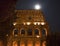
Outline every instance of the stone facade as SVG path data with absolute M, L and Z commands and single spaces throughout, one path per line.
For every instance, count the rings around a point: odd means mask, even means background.
M 7 46 L 46 46 L 47 42 L 46 43 L 46 38 L 49 33 L 49 27 L 44 17 L 44 15 L 42 11 L 40 10 L 15 10 L 16 14 L 16 18 L 17 17 L 15 21 L 14 23 L 13 21 L 13 25 L 15 28 L 10 31 L 10 35 L 7 34 Z

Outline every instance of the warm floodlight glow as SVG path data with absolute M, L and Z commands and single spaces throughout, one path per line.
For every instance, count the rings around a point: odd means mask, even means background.
M 35 37 L 39 38 L 41 36 L 38 35 Z
M 30 25 L 32 23 L 28 22 L 27 21 L 27 25 Z
M 41 25 L 45 25 L 45 22 L 41 22 Z
M 40 22 L 34 22 L 34 25 L 40 25 Z
M 14 27 L 17 23 L 15 22 L 13 23 Z
M 46 42 L 45 40 L 42 44 L 42 46 L 46 46 Z
M 17 42 L 15 41 L 14 41 L 12 46 L 18 46 Z
M 38 22 L 38 25 L 40 25 L 40 22 Z
M 37 5 L 36 3 L 35 8 L 37 10 L 41 9 L 41 7 L 38 3 Z
M 21 41 L 23 42 L 20 42 L 20 46 L 25 46 L 25 42 Z
M 34 25 L 37 25 L 36 21 L 35 23 L 34 21 Z

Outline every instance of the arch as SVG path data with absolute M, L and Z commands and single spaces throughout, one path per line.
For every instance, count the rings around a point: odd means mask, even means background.
M 21 41 L 20 44 L 20 46 L 25 46 L 25 42 L 23 41 Z
M 20 31 L 20 34 L 25 34 L 25 29 L 22 28 Z
M 18 46 L 18 45 L 17 41 L 13 41 L 13 46 Z
M 46 46 L 46 41 L 43 41 L 42 46 Z
M 48 30 L 45 28 L 44 28 L 46 33 L 46 37 L 48 33 Z
M 29 40 L 28 39 L 27 46 L 33 46 L 33 41 Z
M 39 29 L 36 28 L 34 31 L 34 35 L 39 35 Z
M 42 29 L 42 36 L 47 36 L 47 31 L 44 27 L 44 29 Z
M 40 41 L 36 41 L 35 44 L 35 46 L 40 46 Z
M 27 31 L 27 35 L 31 36 L 32 34 L 32 29 L 28 29 Z
M 16 36 L 18 35 L 18 29 L 14 29 L 13 31 L 13 35 Z
M 46 32 L 43 28 L 42 33 L 42 35 L 46 35 Z

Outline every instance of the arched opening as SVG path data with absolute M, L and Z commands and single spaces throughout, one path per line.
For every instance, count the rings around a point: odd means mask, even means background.
M 14 29 L 14 36 L 17 36 L 18 34 L 18 29 Z
M 32 41 L 28 41 L 27 44 L 27 46 L 33 46 L 33 42 Z
M 46 36 L 46 30 L 44 28 L 42 31 L 42 36 Z
M 23 28 L 21 31 L 21 35 L 25 35 L 25 30 Z
M 46 46 L 46 42 L 45 40 L 42 44 L 42 46 Z
M 20 46 L 25 46 L 25 43 L 21 41 L 20 44 Z
M 34 32 L 35 35 L 39 35 L 39 30 L 37 29 L 35 29 Z
M 40 46 L 40 41 L 36 41 L 35 46 Z
M 27 35 L 31 36 L 32 34 L 32 29 L 28 29 L 27 31 Z
M 13 46 L 18 46 L 17 41 L 13 41 Z

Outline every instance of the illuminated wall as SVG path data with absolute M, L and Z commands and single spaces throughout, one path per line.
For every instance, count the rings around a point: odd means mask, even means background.
M 17 16 L 16 21 L 12 23 L 14 27 L 14 29 L 11 30 L 10 34 L 11 33 L 10 36 L 9 35 L 7 41 L 9 41 L 11 44 L 10 46 L 14 45 L 13 46 L 46 46 L 46 38 L 49 33 L 49 27 L 43 15 L 44 15 L 41 10 L 16 10 L 15 12 L 16 12 L 16 16 Z M 13 42 L 12 42 L 13 41 Z M 12 44 L 13 43 L 13 44 Z
M 15 41 L 13 41 L 13 46 L 18 46 L 18 43 Z

